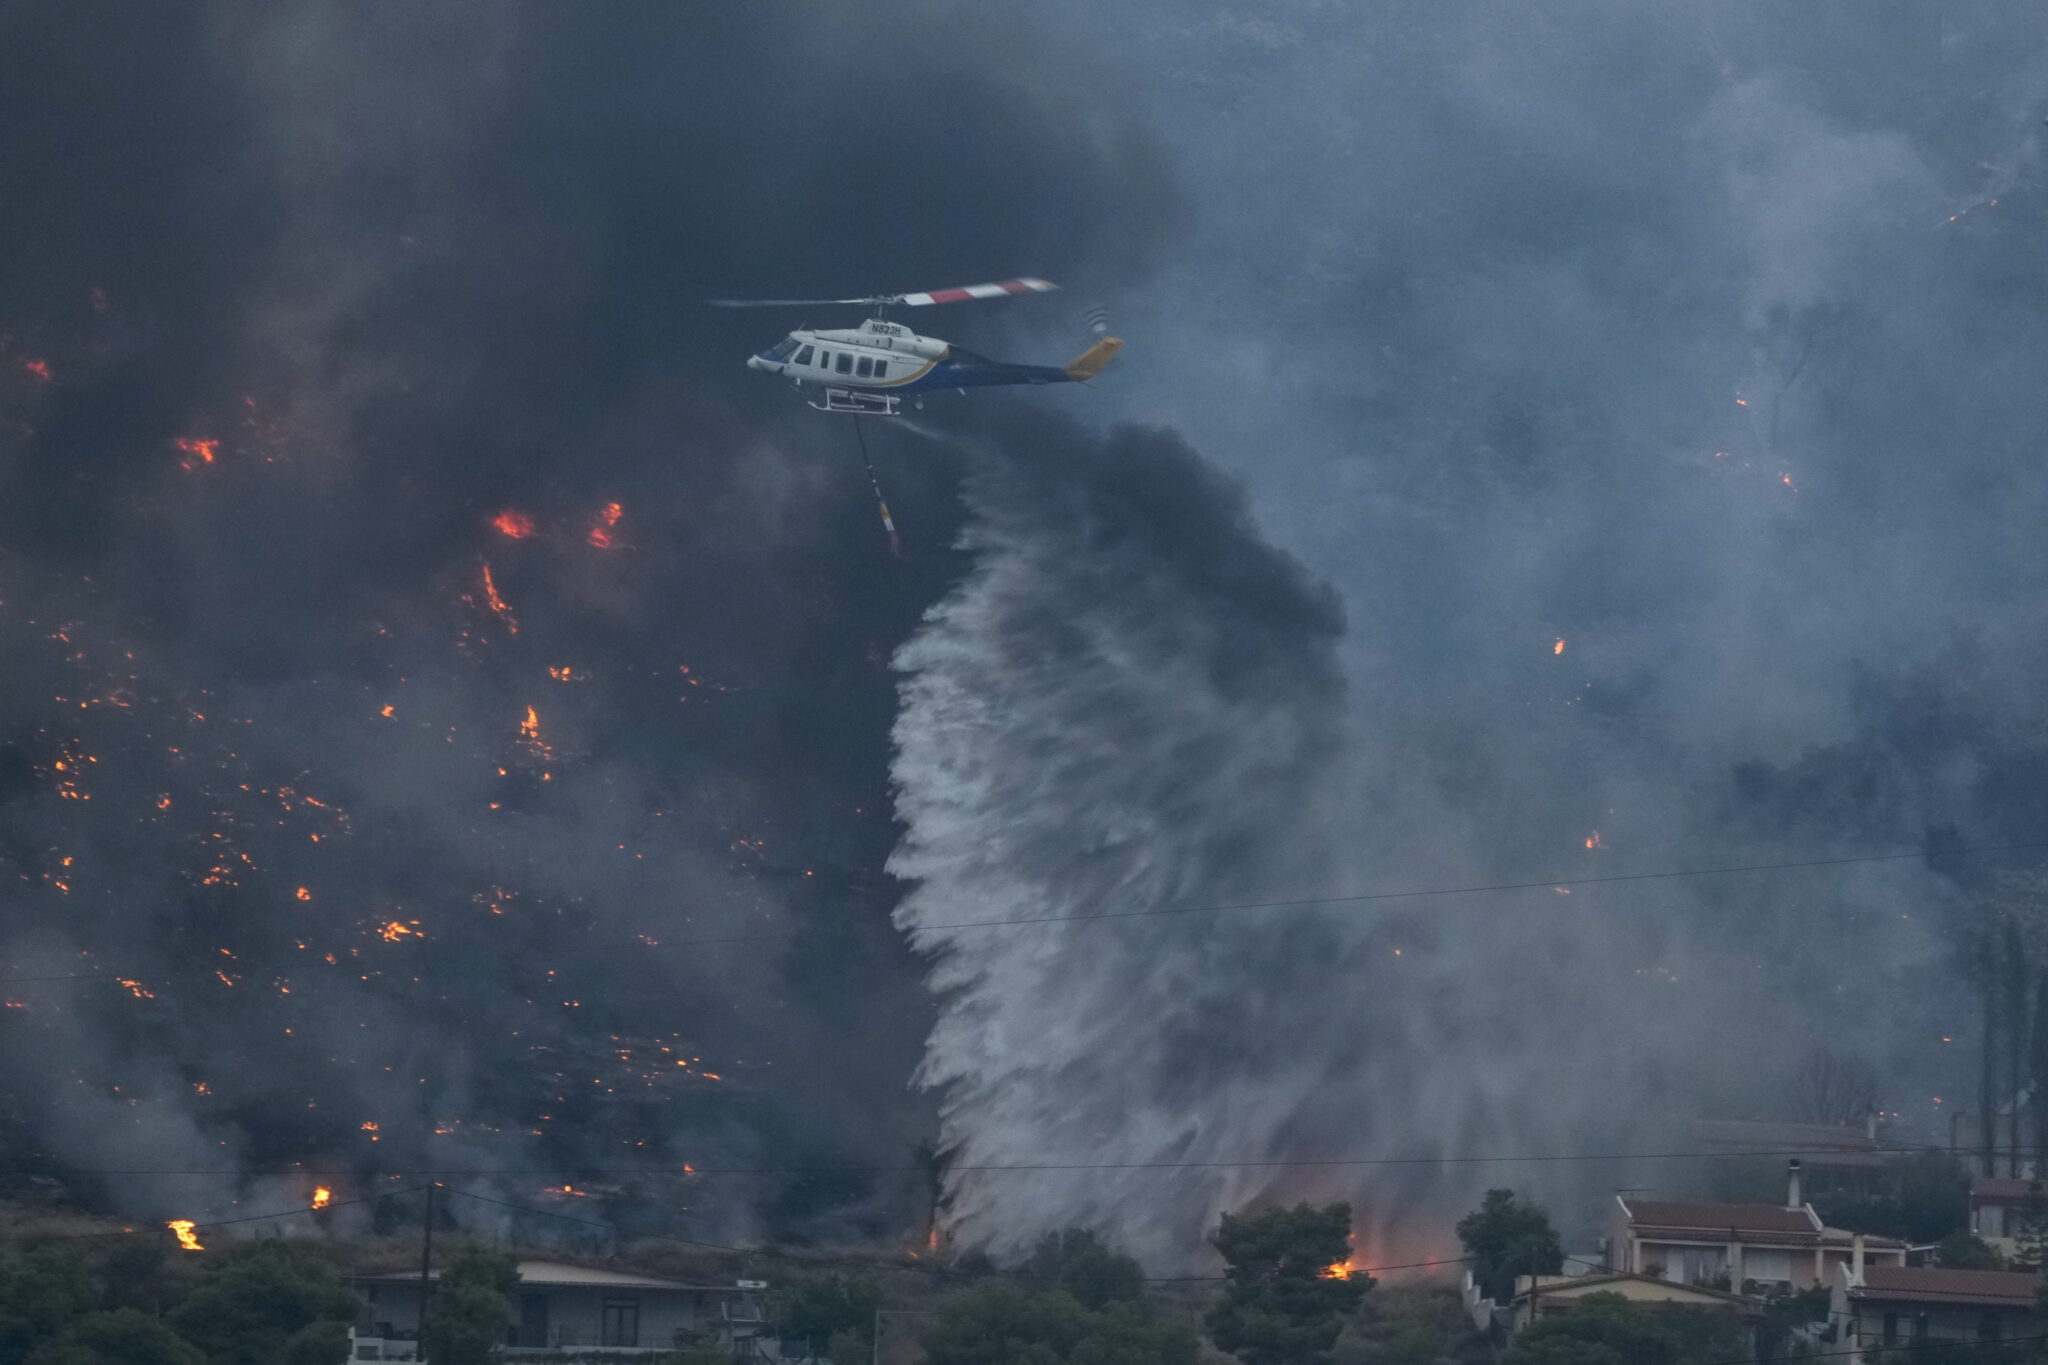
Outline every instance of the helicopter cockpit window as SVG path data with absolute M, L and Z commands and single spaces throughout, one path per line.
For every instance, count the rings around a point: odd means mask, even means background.
M 835 360 L 835 372 L 842 375 L 851 373 L 853 365 L 853 356 L 849 353 L 837 353 Z
M 776 361 L 786 361 L 797 348 L 799 343 L 793 335 L 787 337 L 770 349 L 770 354 Z
M 808 365 L 812 362 L 813 354 L 813 347 L 807 343 L 797 352 L 793 363 L 800 365 Z

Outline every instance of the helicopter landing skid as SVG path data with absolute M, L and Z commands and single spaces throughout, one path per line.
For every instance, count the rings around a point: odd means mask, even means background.
M 868 391 L 826 388 L 822 392 L 822 402 L 814 401 L 808 404 L 816 410 L 857 415 L 896 416 L 901 400 L 898 396 Z

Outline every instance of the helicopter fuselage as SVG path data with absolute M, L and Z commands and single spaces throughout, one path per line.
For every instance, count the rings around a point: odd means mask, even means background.
M 1062 367 L 1012 364 L 994 361 L 938 339 L 919 335 L 906 326 L 881 319 L 867 319 L 858 328 L 822 330 L 799 329 L 748 359 L 748 368 L 784 376 L 799 384 L 831 389 L 870 390 L 898 394 L 994 385 L 1065 383 L 1076 378 Z

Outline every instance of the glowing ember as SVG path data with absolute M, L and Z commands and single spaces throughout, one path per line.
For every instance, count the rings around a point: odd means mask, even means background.
M 1601 836 L 1597 830 L 1590 833 L 1583 842 L 1588 851 L 1602 847 Z
M 379 1124 L 374 1121 L 364 1121 L 360 1126 L 362 1131 L 374 1132 L 378 1130 Z
M 49 383 L 52 377 L 48 361 L 40 359 L 24 359 L 21 367 L 42 383 Z
M 593 525 L 586 538 L 592 546 L 603 549 L 613 548 L 615 542 L 610 530 L 616 526 L 622 515 L 622 505 L 616 502 L 606 503 L 600 511 L 597 524 Z
M 196 1252 L 205 1250 L 196 1235 L 196 1223 L 192 1220 L 181 1220 L 168 1221 L 167 1226 L 177 1237 L 181 1250 Z
M 296 899 L 300 901 L 310 901 L 312 897 L 309 889 L 303 886 L 296 889 Z
M 386 941 L 397 942 L 408 936 L 420 936 L 420 930 L 402 921 L 393 920 L 385 923 L 379 929 L 380 936 Z M 364 1125 L 369 1128 L 375 1125 Z
M 492 520 L 492 526 L 507 538 L 518 539 L 529 538 L 535 534 L 535 527 L 532 518 L 522 513 L 508 509 L 497 514 Z
M 1566 642 L 1561 636 L 1555 640 L 1553 648 L 1553 655 L 1561 655 L 1565 652 Z
M 332 1203 L 332 1193 L 328 1187 L 320 1186 L 315 1189 L 312 1199 L 311 1208 L 315 1210 L 327 1208 Z
M 145 999 L 154 998 L 153 993 L 143 988 L 137 979 L 117 978 L 118 984 L 129 990 L 136 999 Z
M 380 711 L 380 717 L 389 718 L 394 714 L 395 707 L 391 704 L 385 704 Z
M 174 445 L 187 456 L 180 463 L 182 469 L 191 470 L 202 465 L 209 465 L 215 462 L 220 444 L 218 439 L 181 438 L 175 440 Z

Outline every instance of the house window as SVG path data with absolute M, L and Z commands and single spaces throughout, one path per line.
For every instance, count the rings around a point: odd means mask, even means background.
M 848 374 L 852 371 L 853 359 L 851 353 L 838 353 L 835 358 L 835 372 L 842 375 Z
M 1761 1282 L 1789 1282 L 1792 1278 L 1790 1252 L 1782 1249 L 1772 1250 L 1755 1248 L 1745 1250 L 1744 1263 L 1745 1278 Z
M 638 1345 L 638 1333 L 639 1305 L 637 1299 L 608 1299 L 603 1302 L 599 1345 L 607 1346 L 634 1347 Z
M 801 365 L 811 365 L 813 358 L 813 347 L 806 343 L 796 355 L 794 363 Z
M 1882 1324 L 1882 1340 L 1884 1344 L 1889 1345 L 1895 1344 L 1898 1339 L 1898 1314 L 1894 1312 L 1887 1312 L 1883 1315 Z
M 1987 1204 L 1978 1209 L 1978 1235 L 1987 1239 L 2004 1237 L 2005 1233 L 2004 1206 L 1995 1204 Z
M 1996 1341 L 2002 1337 L 2002 1319 L 1998 1313 L 1985 1313 L 1979 1318 L 1977 1338 L 1983 1341 Z
M 872 373 L 872 362 L 870 358 L 863 356 L 858 359 L 856 372 L 858 378 L 869 378 Z
M 1925 1341 L 1929 1335 L 1930 1323 L 1929 1313 L 1920 1312 L 1913 1315 L 1911 1323 L 1912 1338 L 1916 1342 Z

